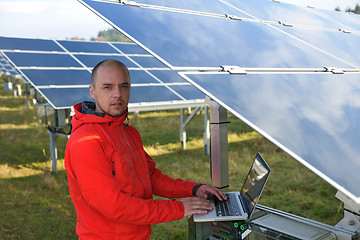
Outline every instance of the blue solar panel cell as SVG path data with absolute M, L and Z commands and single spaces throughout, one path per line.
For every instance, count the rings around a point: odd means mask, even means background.
M 352 14 L 334 11 L 329 11 L 318 9 L 308 9 L 308 10 L 317 14 L 325 18 L 326 18 L 326 20 L 330 22 L 334 22 L 337 24 L 342 25 L 341 29 L 360 32 L 360 15 L 358 14 Z
M 13 76 L 19 76 L 21 75 L 9 61 L 0 53 L 0 71 L 4 74 L 9 74 Z
M 136 44 L 134 43 L 112 43 L 113 47 L 114 46 L 122 52 L 122 53 L 127 54 L 148 54 L 148 52 L 147 52 Z
M 97 11 L 104 17 L 137 40 L 171 65 L 177 67 L 218 67 L 224 65 L 237 65 L 242 67 L 289 68 L 322 68 L 326 66 L 351 67 L 330 55 L 310 46 L 305 43 L 262 23 L 256 23 L 204 16 L 132 7 L 109 3 L 86 0 L 84 2 Z
M 152 74 L 157 78 L 161 80 L 162 82 L 167 83 L 186 83 L 186 81 L 181 77 L 179 75 L 176 71 L 170 70 L 150 70 L 152 71 L 148 71 Z
M 62 46 L 66 48 L 67 51 L 72 52 L 76 52 L 95 53 L 119 53 L 119 52 L 106 42 L 100 42 L 80 41 L 58 41 Z
M 89 88 L 41 88 L 40 91 L 56 108 L 69 108 L 75 104 L 79 102 L 86 101 L 94 101 L 91 97 L 89 92 Z M 158 102 L 165 101 L 178 101 L 183 99 L 178 96 L 173 92 L 167 88 L 163 86 L 138 86 L 136 87 L 132 87 L 131 92 L 130 99 L 130 103 Z M 151 101 L 148 100 L 151 99 Z
M 311 29 L 282 27 L 281 29 L 294 36 L 308 43 L 315 47 L 327 52 L 349 66 L 356 68 L 360 68 L 360 55 L 355 53 L 360 53 L 360 34 L 351 34 L 339 32 L 315 30 Z
M 130 58 L 137 62 L 141 67 L 146 68 L 167 68 L 166 65 L 165 65 L 155 58 L 151 56 L 131 56 Z
M 181 98 L 164 86 L 140 86 L 138 87 L 132 87 L 131 90 L 130 99 L 130 103 L 152 102 L 171 101 L 177 101 L 182 100 Z
M 205 94 L 191 85 L 173 85 L 169 87 L 178 93 L 187 100 L 198 99 L 205 99 Z
M 160 6 L 164 7 L 173 8 L 192 11 L 202 12 L 210 14 L 223 15 L 227 14 L 228 15 L 235 15 L 239 17 L 248 17 L 247 15 L 242 13 L 235 9 L 228 6 L 225 2 L 217 0 L 203 0 L 189 1 L 167 0 L 137 0 L 136 3 L 148 4 L 156 6 Z
M 126 57 L 125 56 L 111 55 L 84 55 L 74 54 L 74 56 L 82 62 L 86 66 L 90 68 L 92 68 L 94 67 L 100 62 L 107 59 L 113 59 L 118 60 L 125 64 L 128 68 L 133 67 L 137 67 L 137 65 Z
M 11 52 L 7 52 L 6 55 L 13 61 L 16 66 L 21 67 L 33 67 L 31 66 L 38 67 L 81 67 L 81 65 L 69 55 L 61 54 L 36 53 L 27 53 Z
M 146 72 L 142 70 L 129 70 L 131 79 L 131 83 L 134 84 L 145 84 L 156 83 L 160 83 L 155 78 Z
M 360 178 L 358 171 L 360 164 L 358 158 L 360 151 L 358 144 L 360 140 L 360 113 L 360 105 L 353 99 L 360 99 L 360 89 L 359 80 L 360 74 L 344 74 L 340 75 L 330 74 L 262 74 L 235 75 L 223 74 L 187 74 L 191 81 L 210 97 L 225 107 L 235 115 L 247 123 L 297 159 L 302 162 L 338 189 L 360 202 L 360 189 L 358 185 Z
M 21 70 L 30 80 L 35 86 L 39 86 L 60 85 L 58 86 L 65 85 L 90 85 L 91 81 L 91 73 L 86 70 L 47 70 L 27 69 Z
M 18 38 L 4 37 L 0 37 L 0 49 L 5 50 L 25 50 L 46 51 L 56 51 L 63 52 L 63 50 L 52 40 L 36 39 Z
M 247 13 L 249 17 L 253 17 L 259 19 L 267 21 L 280 22 L 286 24 L 293 24 L 311 27 L 312 28 L 331 28 L 335 30 L 344 27 L 344 25 L 338 22 L 330 21 L 323 17 L 310 11 L 306 8 L 294 5 L 264 0 L 241 1 L 235 0 L 226 0 L 226 2 L 232 6 L 237 8 L 245 13 Z
M 47 98 L 50 103 L 57 108 L 69 108 L 73 106 L 75 104 L 84 101 L 94 101 L 91 97 L 89 92 L 89 88 L 48 88 L 44 89 L 40 89 L 41 94 Z

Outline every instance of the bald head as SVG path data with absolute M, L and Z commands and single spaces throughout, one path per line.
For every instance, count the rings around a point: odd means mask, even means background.
M 124 71 L 128 74 L 127 75 L 130 82 L 130 75 L 127 67 L 121 62 L 117 60 L 112 59 L 108 59 L 100 62 L 93 68 L 91 76 L 91 84 L 95 89 L 95 84 L 97 76 L 96 77 L 98 70 L 99 69 L 106 66 L 106 67 L 110 67 L 115 66 L 113 67 L 118 67 L 121 69 L 126 70 Z

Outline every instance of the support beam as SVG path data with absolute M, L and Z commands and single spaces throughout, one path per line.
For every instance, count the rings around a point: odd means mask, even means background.
M 211 169 L 212 185 L 219 188 L 224 189 L 229 188 L 229 181 L 228 158 L 228 134 L 227 123 L 228 125 L 227 116 L 227 110 L 214 101 L 207 97 L 206 100 L 210 107 L 210 128 L 211 136 L 210 147 Z
M 204 141 L 204 150 L 206 155 L 210 155 L 210 123 L 208 115 L 208 108 L 206 105 L 204 108 L 204 137 L 203 135 Z
M 52 168 L 53 172 L 57 174 L 57 155 L 56 138 L 56 133 L 50 130 L 48 130 L 49 135 L 50 139 L 50 154 L 52 162 Z
M 182 144 L 184 149 L 186 149 L 186 133 L 185 129 L 186 127 L 195 116 L 197 112 L 201 109 L 201 107 L 197 107 L 184 122 L 184 110 L 182 107 L 180 110 L 180 140 Z M 190 110 L 189 113 L 191 110 L 190 108 Z

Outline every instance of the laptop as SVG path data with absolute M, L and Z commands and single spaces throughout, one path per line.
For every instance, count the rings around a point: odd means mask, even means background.
M 194 222 L 224 221 L 241 220 L 247 219 L 251 217 L 255 209 L 257 203 L 268 179 L 269 175 L 271 171 L 268 165 L 260 154 L 261 153 L 257 153 L 249 172 L 244 182 L 240 192 L 225 192 L 225 195 L 227 195 L 228 199 L 227 201 L 220 201 L 214 196 L 212 200 L 214 205 L 213 210 L 204 215 L 193 215 Z

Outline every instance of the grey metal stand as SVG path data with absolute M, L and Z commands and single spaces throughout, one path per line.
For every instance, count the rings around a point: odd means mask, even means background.
M 210 130 L 211 134 L 210 139 L 210 145 L 211 171 L 212 185 L 218 187 L 222 189 L 229 187 L 228 152 L 228 136 L 227 123 L 228 125 L 227 116 L 227 110 L 218 104 L 214 101 L 207 97 L 206 100 L 210 107 Z
M 186 131 L 185 129 L 186 127 L 195 116 L 197 112 L 201 110 L 202 108 L 203 107 L 198 107 L 194 109 L 190 115 L 185 121 L 184 118 L 184 110 L 182 107 L 180 110 L 180 129 L 179 133 L 180 137 L 180 141 L 182 144 L 184 149 L 186 149 Z M 204 122 L 204 136 L 203 134 L 204 141 L 204 145 L 205 153 L 208 154 L 209 154 L 209 141 L 210 135 L 209 128 L 208 113 L 207 107 L 205 107 Z

